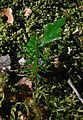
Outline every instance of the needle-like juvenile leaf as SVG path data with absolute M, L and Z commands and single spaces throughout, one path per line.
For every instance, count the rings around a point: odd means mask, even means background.
M 32 56 L 34 53 L 37 45 L 37 41 L 35 36 L 31 36 L 29 41 L 28 44 L 27 50 L 30 55 Z

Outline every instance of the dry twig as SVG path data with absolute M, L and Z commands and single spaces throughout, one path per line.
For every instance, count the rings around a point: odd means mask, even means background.
M 69 78 L 68 83 L 75 93 L 79 100 L 83 103 L 83 99 L 80 94 L 79 94 L 77 90 L 74 86 L 71 80 Z

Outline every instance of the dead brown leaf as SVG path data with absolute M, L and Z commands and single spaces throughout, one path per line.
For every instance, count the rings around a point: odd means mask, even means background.
M 31 9 L 26 7 L 24 10 L 24 16 L 27 17 L 32 13 L 32 10 Z
M 29 89 L 32 90 L 32 81 L 31 81 L 25 77 L 24 77 L 21 79 L 20 80 L 18 84 L 20 85 L 24 85 L 28 86 Z
M 1 11 L 2 15 L 6 16 L 7 18 L 7 23 L 12 24 L 13 24 L 14 18 L 13 19 L 12 9 L 10 8 L 3 8 Z

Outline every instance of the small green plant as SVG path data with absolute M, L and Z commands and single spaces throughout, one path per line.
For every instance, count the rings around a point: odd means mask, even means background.
M 50 53 L 48 52 L 50 52 L 50 48 L 48 47 L 50 43 L 55 42 L 53 41 L 59 40 L 57 41 L 61 40 L 61 28 L 65 23 L 65 17 L 64 19 L 63 17 L 59 19 L 53 23 L 50 23 L 45 26 L 44 31 L 43 37 L 40 39 L 36 37 L 38 36 L 31 36 L 29 41 L 28 41 L 27 45 L 23 47 L 25 56 L 26 56 L 27 60 L 26 64 L 27 68 L 25 70 L 27 74 L 27 76 L 31 79 L 34 84 L 33 88 L 34 86 L 33 96 L 34 104 L 37 104 L 37 100 L 39 102 L 42 98 L 43 96 L 46 102 L 47 97 L 45 97 L 49 95 L 44 94 L 45 90 L 48 94 L 48 92 L 50 90 L 46 90 L 47 86 L 46 87 L 46 88 L 42 86 L 40 86 L 41 78 L 39 74 L 39 71 L 46 71 L 46 67 L 50 66 L 48 64 L 48 66 L 46 65 L 48 60 L 49 60 Z
M 62 39 L 61 38 L 61 28 L 65 23 L 65 18 L 63 17 L 59 19 L 53 23 L 50 23 L 45 26 L 44 31 L 43 37 L 40 39 L 37 38 L 37 36 L 31 36 L 29 41 L 28 42 L 26 46 L 23 47 L 25 48 L 23 48 L 28 60 L 27 59 L 27 64 L 31 64 L 32 65 L 31 74 L 33 74 L 32 77 L 34 76 L 36 80 L 37 78 L 37 74 L 40 67 L 41 69 L 42 65 L 39 64 L 39 58 L 43 58 L 42 59 L 45 57 L 43 54 L 44 52 L 43 53 L 44 48 L 54 41 Z M 41 61 L 42 63 L 43 61 L 41 59 Z M 45 51 L 46 53 L 47 51 L 47 50 Z
M 42 0 L 44 1 L 38 0 L 28 0 L 28 2 L 25 0 L 1 0 L 0 5 L 0 12 L 4 9 L 5 8 L 11 8 L 13 17 L 14 17 L 13 25 L 7 24 L 7 19 L 0 13 L 0 50 L 0 55 L 3 56 L 9 54 L 11 61 L 11 69 L 10 73 L 6 74 L 7 75 L 5 78 L 4 73 L 0 73 L 0 113 L 0 120 L 2 116 L 3 120 L 9 119 L 13 120 L 17 119 L 22 120 L 20 119 L 35 120 L 61 120 L 59 119 L 66 120 L 70 119 L 77 120 L 83 118 L 83 107 L 81 103 L 72 90 L 68 84 L 67 81 L 69 78 L 73 83 L 78 91 L 78 87 L 80 92 L 83 96 L 83 88 L 82 75 L 83 77 L 82 68 L 82 56 L 83 56 L 82 52 L 83 32 L 82 28 L 83 28 L 82 22 L 83 16 L 82 18 L 83 9 L 82 4 L 83 4 L 82 0 L 73 1 L 69 0 L 62 1 L 60 0 L 52 0 L 50 3 L 50 0 Z M 26 7 L 31 9 L 32 13 L 30 16 L 24 17 L 24 12 Z M 18 65 L 18 60 L 22 58 L 27 60 L 25 65 L 21 66 Z M 66 18 L 66 24 L 64 23 Z M 2 65 L 2 59 L 0 62 Z M 11 111 L 11 116 L 10 114 Z

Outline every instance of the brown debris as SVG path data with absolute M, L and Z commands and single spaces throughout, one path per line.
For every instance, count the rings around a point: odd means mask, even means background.
M 1 11 L 2 15 L 6 16 L 7 18 L 7 23 L 12 24 L 13 24 L 14 18 L 13 19 L 12 9 L 10 8 L 3 8 Z
M 31 9 L 26 7 L 24 10 L 24 16 L 27 17 L 32 13 L 32 10 Z

